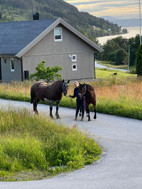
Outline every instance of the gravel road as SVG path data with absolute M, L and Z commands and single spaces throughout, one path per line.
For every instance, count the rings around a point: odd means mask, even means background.
M 119 69 L 106 66 L 99 64 L 96 60 L 95 63 L 95 67 L 98 68 L 102 68 L 106 69 L 104 68 L 116 71 L 128 72 L 128 70 L 126 69 Z
M 64 108 L 60 108 L 59 111 L 61 118 L 60 122 L 61 122 L 69 127 L 73 127 L 74 124 L 77 124 L 77 127 L 84 132 L 86 132 L 98 142 L 103 148 L 104 152 L 101 159 L 96 163 L 73 172 L 65 174 L 62 174 L 52 178 L 38 181 L 20 182 L 0 182 L 0 189 L 142 189 L 142 121 L 120 117 L 102 114 L 97 113 L 97 119 L 93 121 L 93 116 L 91 113 L 92 121 L 88 122 L 86 117 L 83 122 L 79 120 L 75 122 L 74 119 L 75 110 Z M 2 109 L 10 108 L 14 109 L 26 108 L 32 111 L 32 106 L 30 103 L 9 101 L 5 100 L 0 100 L 0 108 Z M 49 114 L 49 107 L 46 105 L 42 105 L 38 105 L 39 113 L 47 115 Z

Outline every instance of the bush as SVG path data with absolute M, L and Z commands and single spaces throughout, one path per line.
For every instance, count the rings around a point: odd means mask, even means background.
M 116 64 L 119 65 L 123 64 L 127 61 L 125 61 L 127 53 L 126 52 L 124 49 L 119 49 L 118 51 L 117 49 L 116 56 Z
M 59 67 L 61 66 L 49 67 L 45 67 L 45 61 L 43 61 L 39 64 L 37 64 L 39 65 L 35 68 L 37 72 L 33 74 L 30 74 L 29 78 L 31 79 L 33 78 L 37 81 L 41 80 L 42 79 L 46 81 L 47 82 L 54 81 L 56 79 L 60 79 L 62 78 L 61 74 L 56 73 L 63 68 Z
M 142 76 L 142 45 L 139 45 L 138 52 L 137 50 L 136 57 L 136 72 L 138 76 Z

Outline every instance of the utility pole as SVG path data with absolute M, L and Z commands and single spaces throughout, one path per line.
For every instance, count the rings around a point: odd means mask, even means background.
M 141 4 L 140 0 L 139 1 L 139 21 L 140 33 L 140 45 L 142 43 L 141 38 Z
M 130 71 L 130 45 L 128 45 L 128 71 Z

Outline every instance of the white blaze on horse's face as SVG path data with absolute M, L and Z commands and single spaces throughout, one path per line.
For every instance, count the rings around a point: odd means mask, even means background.
M 68 83 L 71 81 L 66 82 L 64 81 L 63 80 L 62 91 L 65 97 L 67 95 L 68 85 Z

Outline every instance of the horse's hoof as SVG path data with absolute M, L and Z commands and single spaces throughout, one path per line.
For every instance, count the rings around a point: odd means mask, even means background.
M 90 117 L 88 117 L 88 121 L 91 121 Z
M 94 120 L 95 119 L 98 117 L 94 116 Z
M 83 121 L 83 118 L 81 118 L 81 121 Z
M 55 119 L 61 119 L 59 115 L 55 117 L 57 118 Z
M 77 121 L 77 117 L 75 117 L 74 121 Z
M 54 119 L 53 115 L 50 115 L 50 118 L 53 119 Z

